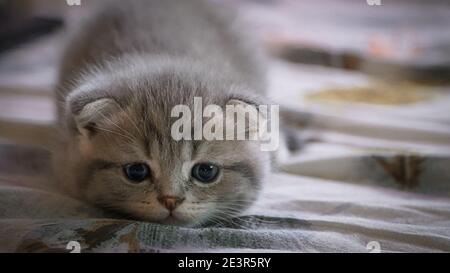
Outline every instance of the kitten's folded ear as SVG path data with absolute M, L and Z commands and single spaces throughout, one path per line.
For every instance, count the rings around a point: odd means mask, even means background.
M 254 95 L 253 95 L 232 94 L 231 94 L 228 99 L 228 100 L 227 104 L 241 104 L 250 105 L 256 107 L 260 105 L 267 104 L 266 100 L 268 100 L 266 98 Z
M 260 106 L 263 105 L 262 99 L 253 97 L 233 96 L 227 101 L 226 105 L 234 106 L 232 110 L 236 115 L 237 120 L 225 120 L 226 124 L 229 122 L 234 122 L 235 124 L 238 136 L 242 133 L 248 134 L 249 139 L 255 140 L 259 137 L 258 133 L 259 128 L 262 122 L 266 123 L 267 115 L 267 111 L 261 111 Z M 246 122 L 243 125 L 242 122 Z
M 269 118 L 266 111 L 261 111 L 260 105 L 261 106 L 266 106 L 270 105 L 270 101 L 269 103 L 266 98 L 258 96 L 244 95 L 237 94 L 233 94 L 229 99 L 226 104 L 229 105 L 240 106 L 244 107 L 240 109 L 250 109 L 250 110 L 254 109 L 265 118 Z
M 96 128 L 99 128 L 105 125 L 106 123 L 111 122 L 111 116 L 116 113 L 121 109 L 118 103 L 114 99 L 106 97 L 99 97 L 89 98 L 82 96 L 69 96 L 67 102 L 68 110 L 70 117 L 70 122 L 72 129 L 73 129 L 84 135 L 89 135 L 95 132 Z

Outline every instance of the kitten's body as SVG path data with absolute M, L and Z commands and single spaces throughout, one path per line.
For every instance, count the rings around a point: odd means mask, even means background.
M 56 175 L 64 190 L 70 194 L 93 203 L 137 218 L 167 223 L 194 225 L 209 221 L 213 222 L 239 213 L 255 200 L 268 167 L 268 155 L 260 151 L 257 143 L 246 141 L 174 141 L 170 136 L 171 110 L 175 105 L 184 104 L 192 107 L 194 97 L 203 97 L 203 104 L 216 104 L 223 107 L 236 100 L 245 104 L 261 99 L 254 94 L 263 94 L 265 81 L 257 53 L 240 35 L 230 17 L 212 4 L 197 0 L 135 0 L 131 1 L 113 1 L 91 17 L 74 37 L 64 56 L 60 74 L 60 86 L 58 90 L 60 139 L 54 158 Z M 217 183 L 206 187 L 195 182 L 190 175 L 191 167 L 197 162 L 212 162 L 222 169 Z M 152 176 L 144 183 L 137 184 L 129 183 L 123 176 L 123 165 L 132 162 L 143 162 L 151 167 Z M 161 196 L 178 196 L 184 201 L 170 215 L 158 201 Z
M 126 54 L 139 54 L 140 56 L 152 54 L 163 56 L 188 58 L 200 62 L 204 69 L 250 86 L 252 91 L 264 93 L 265 84 L 258 48 L 250 44 L 251 40 L 244 37 L 240 30 L 241 26 L 235 20 L 234 15 L 227 10 L 220 10 L 221 6 L 217 6 L 207 1 L 195 0 L 182 1 L 176 0 L 133 0 L 128 2 L 118 1 L 111 1 L 100 10 L 94 13 L 82 27 L 78 34 L 72 39 L 61 69 L 61 80 L 73 79 L 73 76 L 82 71 L 92 64 L 98 66 L 115 57 L 120 57 Z

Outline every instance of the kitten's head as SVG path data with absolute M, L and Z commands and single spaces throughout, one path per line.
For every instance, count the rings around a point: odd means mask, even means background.
M 268 167 L 268 155 L 261 151 L 258 141 L 184 140 L 173 140 L 171 128 L 176 118 L 170 116 L 174 105 L 186 105 L 193 111 L 194 97 L 201 97 L 204 105 L 215 104 L 222 107 L 231 104 L 252 105 L 253 101 L 238 94 L 239 88 L 228 80 L 191 64 L 179 62 L 173 63 L 162 61 L 157 65 L 151 66 L 133 63 L 133 70 L 121 63 L 122 69 L 112 65 L 114 69 L 92 73 L 82 79 L 66 100 L 64 124 L 67 135 L 64 156 L 57 159 L 57 170 L 64 174 L 63 180 L 73 176 L 72 185 L 67 186 L 70 191 L 92 203 L 132 218 L 170 224 L 193 226 L 209 223 L 216 223 L 239 214 L 256 200 Z

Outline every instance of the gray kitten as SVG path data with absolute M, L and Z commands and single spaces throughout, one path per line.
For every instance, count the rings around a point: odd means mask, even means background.
M 240 33 L 233 17 L 211 2 L 196 0 L 134 0 L 130 1 L 110 1 L 95 12 L 74 36 L 63 57 L 58 91 L 60 140 L 54 156 L 55 173 L 64 191 L 76 197 L 131 218 L 161 223 L 192 226 L 219 222 L 241 213 L 256 200 L 269 166 L 269 154 L 261 151 L 257 141 L 181 140 L 176 142 L 171 136 L 171 109 L 176 105 L 188 105 L 192 109 L 194 97 L 202 97 L 204 105 L 214 104 L 224 107 L 231 104 L 255 105 L 263 103 L 265 81 L 258 51 Z

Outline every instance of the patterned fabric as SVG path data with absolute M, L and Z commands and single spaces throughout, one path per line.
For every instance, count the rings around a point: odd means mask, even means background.
M 118 219 L 79 201 L 51 192 L 35 188 L 34 179 L 21 175 L 12 180 L 10 172 L 9 184 L 18 184 L 14 181 L 22 181 L 21 186 L 4 185 L 0 187 L 0 252 L 71 252 L 69 242 L 79 244 L 81 252 L 300 252 L 370 252 L 374 243 L 383 252 L 433 252 L 450 251 L 450 203 L 448 185 L 448 171 L 437 166 L 448 166 L 445 158 L 431 158 L 421 159 L 397 156 L 343 156 L 330 159 L 308 161 L 308 151 L 305 156 L 300 160 L 291 159 L 283 168 L 298 175 L 274 174 L 268 182 L 265 190 L 256 206 L 242 216 L 220 225 L 200 228 L 187 228 Z M 22 170 L 46 158 L 45 154 L 40 158 L 33 149 L 34 160 L 21 161 Z M 433 182 L 432 177 L 445 177 L 427 185 L 424 181 Z M 419 174 L 414 167 L 417 163 L 421 166 Z M 376 181 L 383 181 L 383 186 L 374 185 Z M 3 161 L 0 170 L 8 169 Z M 23 148 L 18 154 L 28 155 Z M 34 178 L 39 177 L 35 169 Z M 342 183 L 347 180 L 354 183 Z

